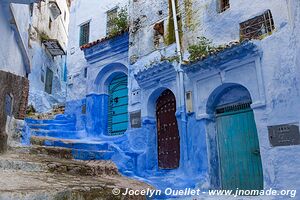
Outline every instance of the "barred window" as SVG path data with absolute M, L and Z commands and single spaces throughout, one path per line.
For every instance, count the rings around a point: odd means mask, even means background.
M 240 23 L 240 36 L 242 41 L 248 39 L 261 39 L 261 35 L 262 36 L 266 34 L 271 34 L 275 27 L 272 15 L 270 10 L 267 10 L 261 15 L 255 17 L 244 22 Z
M 230 8 L 230 4 L 229 0 L 219 0 L 219 12 L 223 12 L 229 8 Z
M 107 35 L 110 35 L 112 31 L 115 28 L 116 24 L 115 26 L 114 21 L 118 16 L 118 7 L 117 7 L 113 9 L 108 11 L 107 14 Z
M 80 43 L 79 45 L 81 46 L 88 43 L 89 41 L 90 24 L 90 23 L 89 21 L 88 23 L 86 23 L 80 26 Z

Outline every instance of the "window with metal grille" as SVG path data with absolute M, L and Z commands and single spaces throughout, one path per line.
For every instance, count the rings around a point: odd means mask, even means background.
M 263 13 L 263 14 L 250 19 L 244 22 L 240 23 L 240 35 L 241 41 L 248 39 L 261 39 L 263 35 L 270 34 L 271 34 L 275 27 L 272 15 L 270 10 L 268 10 Z
M 230 4 L 229 0 L 219 0 L 219 12 L 223 12 L 229 8 L 230 8 Z
M 107 12 L 107 35 L 109 35 L 116 26 L 114 22 L 114 21 L 118 16 L 118 7 L 115 8 L 108 11 Z
M 79 45 L 81 46 L 88 43 L 89 41 L 90 24 L 90 23 L 91 22 L 88 22 L 80 26 L 80 43 Z

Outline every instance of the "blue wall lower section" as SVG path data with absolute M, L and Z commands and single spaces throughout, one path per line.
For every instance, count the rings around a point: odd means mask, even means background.
M 72 119 L 75 119 L 76 131 L 69 131 L 74 135 L 74 139 L 82 139 L 82 142 L 69 146 L 63 142 L 55 141 L 44 145 L 59 146 L 75 149 L 74 157 L 83 160 L 92 157 L 96 159 L 110 159 L 115 162 L 118 167 L 120 172 L 128 176 L 137 177 L 153 185 L 158 188 L 163 189 L 170 187 L 179 189 L 189 187 L 195 187 L 208 188 L 210 184 L 208 164 L 208 156 L 206 136 L 206 126 L 207 122 L 204 120 L 196 120 L 194 114 L 186 115 L 180 110 L 176 113 L 180 137 L 180 146 L 181 156 L 179 168 L 171 170 L 158 169 L 158 153 L 156 123 L 155 118 L 148 117 L 142 118 L 142 127 L 135 129 L 131 128 L 126 131 L 124 135 L 118 136 L 107 136 L 108 108 L 108 95 L 102 94 L 90 94 L 83 100 L 72 101 L 67 103 L 65 114 Z M 85 104 L 86 106 L 86 113 L 82 112 Z M 63 115 L 56 120 L 64 120 Z M 85 152 L 92 150 L 96 152 L 91 152 Z M 211 147 L 216 144 L 210 144 Z
M 86 99 L 82 99 L 80 100 L 76 100 L 67 102 L 66 104 L 65 111 L 65 115 L 70 116 L 74 118 L 75 118 L 76 124 L 76 130 L 85 130 L 86 122 L 86 114 L 83 113 L 83 106 L 87 105 L 86 104 Z
M 107 135 L 108 117 L 108 95 L 104 94 L 92 94 L 87 96 L 86 101 L 86 128 L 89 137 L 96 137 L 96 138 L 102 135 Z

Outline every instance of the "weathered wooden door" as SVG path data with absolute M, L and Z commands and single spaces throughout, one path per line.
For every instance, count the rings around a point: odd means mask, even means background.
M 158 148 L 158 164 L 159 168 L 164 169 L 173 169 L 179 167 L 180 153 L 180 141 L 177 122 L 175 114 L 176 110 L 176 100 L 174 94 L 169 90 L 165 90 L 160 96 L 157 101 L 156 108 L 157 126 Z
M 48 68 L 47 67 L 46 76 L 45 88 L 45 92 L 46 92 L 50 94 L 52 93 L 52 86 L 53 76 L 53 72 Z
M 246 104 L 234 105 L 219 109 L 217 109 L 217 133 L 219 153 L 220 163 L 221 183 L 222 189 L 227 189 L 236 190 L 237 188 L 246 190 L 251 189 L 255 190 L 258 189 L 263 189 L 263 176 L 259 144 L 256 126 L 252 109 L 250 107 L 250 103 L 244 103 Z
M 112 80 L 109 86 L 109 99 L 108 120 L 108 129 L 109 135 L 118 135 L 122 134 L 127 130 L 128 122 L 128 95 L 127 80 L 127 76 L 125 75 L 119 75 Z

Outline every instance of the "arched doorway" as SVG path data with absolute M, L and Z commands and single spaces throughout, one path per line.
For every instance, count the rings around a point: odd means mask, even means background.
M 221 185 L 222 189 L 236 190 L 237 188 L 241 190 L 259 190 L 263 189 L 263 176 L 261 159 L 258 136 L 253 111 L 250 106 L 252 102 L 250 95 L 247 89 L 239 85 L 234 85 L 223 90 L 218 97 L 216 101 L 215 112 L 216 119 L 217 141 L 220 169 Z
M 179 167 L 180 155 L 180 140 L 179 135 L 178 126 L 175 114 L 176 110 L 176 100 L 174 95 L 171 90 L 167 89 L 158 97 L 156 104 L 157 133 L 158 155 L 158 167 L 161 169 L 174 169 Z
M 116 135 L 120 135 L 124 133 L 127 129 L 128 125 L 128 90 L 127 86 L 128 82 L 128 78 L 126 74 L 119 74 L 112 79 L 108 87 L 109 100 L 108 107 L 108 134 L 112 136 Z

